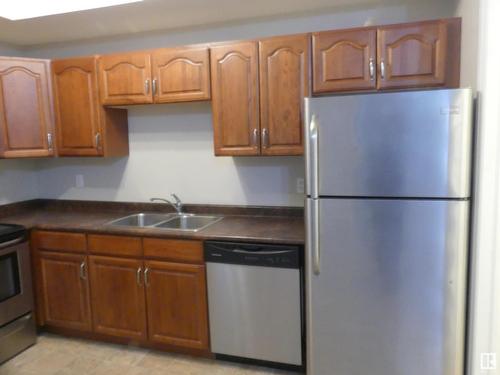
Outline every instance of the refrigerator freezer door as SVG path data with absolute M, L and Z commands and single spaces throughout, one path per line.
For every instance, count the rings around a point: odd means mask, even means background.
M 313 273 L 311 250 L 307 253 L 308 375 L 463 375 L 467 244 L 469 205 L 468 201 L 349 199 L 322 199 L 319 204 L 320 216 L 319 238 L 320 254 L 320 274 Z
M 306 150 L 307 192 L 310 197 L 324 196 L 417 197 L 432 197 L 439 198 L 450 197 L 461 198 L 470 196 L 470 170 L 471 160 L 473 104 L 471 89 L 458 89 L 342 96 L 306 99 Z

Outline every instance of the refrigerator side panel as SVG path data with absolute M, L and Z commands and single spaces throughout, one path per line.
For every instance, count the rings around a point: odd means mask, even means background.
M 348 199 L 322 199 L 319 204 L 320 222 L 319 232 L 320 262 L 319 275 L 312 272 L 308 263 L 309 361 L 310 375 L 353 374 L 388 375 L 463 375 L 466 280 L 466 265 L 468 249 L 468 227 L 469 205 L 467 201 Z
M 471 153 L 472 137 L 472 92 L 468 89 L 458 89 L 342 96 L 312 99 L 309 104 L 309 118 L 315 118 L 319 136 L 319 196 L 378 197 L 466 198 L 470 196 Z

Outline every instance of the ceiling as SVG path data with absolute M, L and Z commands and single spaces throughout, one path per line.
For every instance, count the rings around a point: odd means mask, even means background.
M 164 30 L 196 26 L 247 19 L 263 17 L 281 16 L 289 14 L 311 12 L 329 8 L 358 6 L 378 2 L 391 2 L 391 0 L 257 0 L 244 1 L 236 0 L 145 0 L 143 2 L 97 9 L 17 21 L 11 21 L 0 17 L 0 42 L 16 46 L 26 46 L 85 39 L 158 30 Z

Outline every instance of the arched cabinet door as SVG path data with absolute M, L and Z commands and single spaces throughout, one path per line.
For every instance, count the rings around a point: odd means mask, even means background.
M 50 61 L 46 60 L 0 57 L 0 157 L 10 158 L 31 157 L 45 157 L 54 155 L 53 115 L 51 102 L 50 69 Z
M 149 53 L 139 52 L 131 53 L 107 55 L 99 57 L 99 85 L 102 104 L 107 105 L 144 104 L 153 103 L 151 75 L 151 57 Z
M 214 136 L 214 142 L 215 156 L 260 155 L 260 137 L 258 91 L 258 51 L 256 42 L 242 42 L 220 45 L 211 47 L 210 58 L 211 62 L 212 101 Z
M 310 51 L 309 34 L 266 39 L 259 42 L 259 60 L 261 123 L 261 155 L 303 155 L 303 118 L 304 98 L 309 95 L 309 63 Z
M 386 89 L 421 87 L 459 87 L 460 49 L 460 19 L 451 19 L 381 27 L 378 30 L 378 70 L 379 76 L 378 89 Z
M 54 103 L 57 128 L 58 154 L 64 156 L 97 156 L 102 154 L 102 147 L 98 141 L 102 132 L 99 115 L 100 105 L 98 97 L 96 61 L 95 57 L 78 58 L 53 61 L 52 69 L 53 73 Z
M 372 90 L 376 88 L 376 41 L 377 33 L 375 28 L 362 28 L 346 30 L 313 33 L 313 92 L 318 94 L 335 91 L 347 91 Z
M 206 100 L 210 99 L 209 51 L 207 47 L 185 47 L 183 48 L 171 48 L 154 50 L 152 57 L 153 70 L 152 81 L 152 86 L 155 103 L 163 103 Z

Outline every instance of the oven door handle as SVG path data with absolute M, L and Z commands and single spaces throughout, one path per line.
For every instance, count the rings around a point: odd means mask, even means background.
M 0 244 L 0 250 L 15 245 L 24 241 L 25 240 L 24 237 L 23 237 L 8 241 Z

